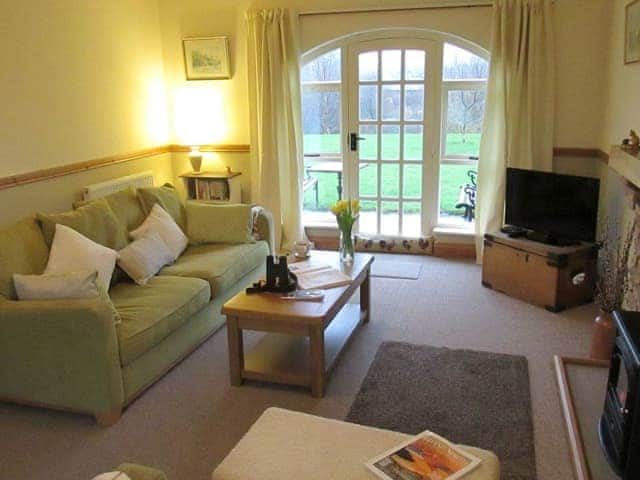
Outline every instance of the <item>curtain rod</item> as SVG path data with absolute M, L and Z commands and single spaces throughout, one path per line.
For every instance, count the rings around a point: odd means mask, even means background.
M 306 16 L 363 13 L 383 12 L 406 11 L 441 9 L 471 8 L 476 7 L 489 7 L 493 6 L 493 0 L 475 0 L 451 1 L 445 1 L 435 2 L 425 5 L 399 6 L 341 9 L 315 10 L 300 11 L 298 15 Z

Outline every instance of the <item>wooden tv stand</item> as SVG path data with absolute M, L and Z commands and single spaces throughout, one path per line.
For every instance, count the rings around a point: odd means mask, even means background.
M 552 312 L 556 312 L 591 301 L 594 295 L 597 249 L 593 244 L 587 243 L 571 246 L 553 246 L 522 238 L 510 238 L 507 234 L 499 233 L 485 234 L 482 275 L 482 285 L 536 305 L 541 306 Z

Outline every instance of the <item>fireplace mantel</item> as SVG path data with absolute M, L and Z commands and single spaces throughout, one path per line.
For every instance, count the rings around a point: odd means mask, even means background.
M 640 190 L 640 154 L 638 153 L 633 154 L 624 150 L 619 146 L 612 147 L 609 159 L 609 166 L 636 188 Z

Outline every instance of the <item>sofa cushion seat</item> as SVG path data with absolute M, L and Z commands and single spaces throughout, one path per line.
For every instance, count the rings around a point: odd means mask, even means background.
M 188 247 L 175 263 L 162 269 L 160 275 L 170 275 L 184 277 L 193 277 L 209 281 L 212 297 L 216 297 L 233 285 L 244 276 L 256 268 L 265 264 L 265 259 L 269 252 L 268 244 L 262 240 L 255 243 L 239 244 L 207 244 Z
M 122 366 L 127 366 L 143 354 L 158 344 L 187 321 L 194 314 L 207 305 L 210 299 L 210 289 L 207 282 L 197 278 L 187 278 L 170 276 L 152 277 L 147 284 L 142 286 L 131 283 L 117 283 L 109 292 L 112 301 L 122 320 L 116 327 L 120 348 L 120 357 Z

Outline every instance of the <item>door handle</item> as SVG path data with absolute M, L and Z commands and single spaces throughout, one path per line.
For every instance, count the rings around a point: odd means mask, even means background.
M 353 151 L 357 151 L 358 149 L 358 142 L 361 141 L 366 140 L 366 138 L 358 136 L 356 133 L 350 133 L 349 136 L 350 150 Z

